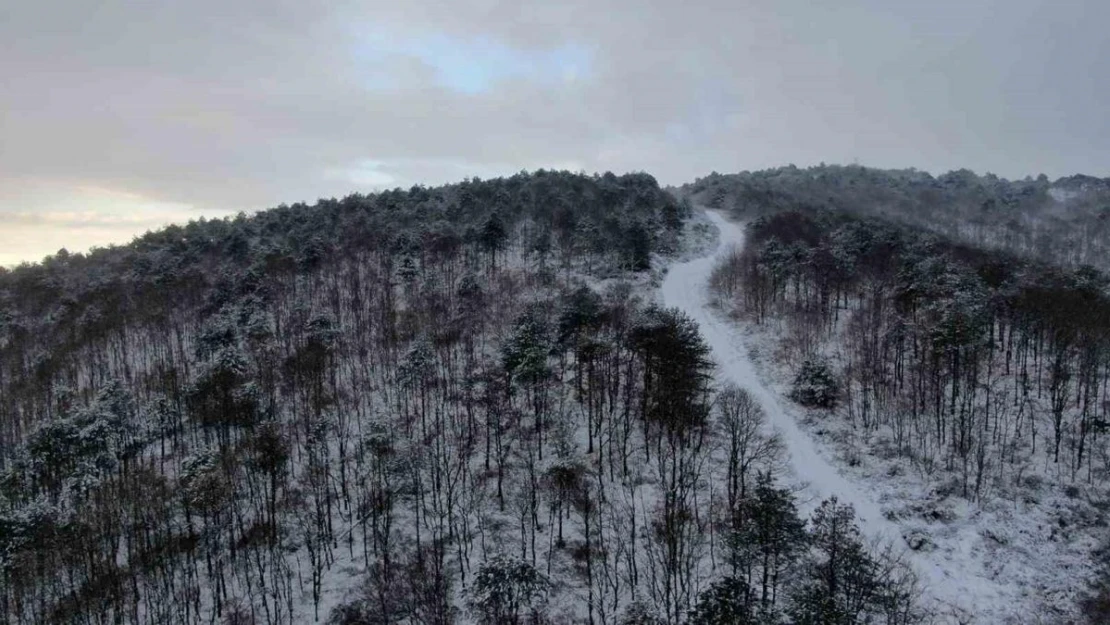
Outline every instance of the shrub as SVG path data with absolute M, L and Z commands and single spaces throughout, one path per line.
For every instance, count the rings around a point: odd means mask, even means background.
M 650 606 L 646 603 L 640 600 L 634 600 L 625 610 L 619 620 L 619 625 L 666 625 L 666 621 Z
M 471 605 L 482 618 L 484 622 L 508 625 L 518 625 L 526 620 L 536 622 L 540 616 L 540 611 L 546 602 L 549 585 L 549 581 L 528 562 L 507 557 L 497 557 L 485 563 L 478 571 L 472 589 Z
M 1110 622 L 1110 579 L 1110 543 L 1106 543 L 1094 551 L 1094 560 L 1098 571 L 1096 578 L 1079 600 L 1080 613 L 1085 622 L 1092 625 Z
M 744 580 L 734 577 L 727 577 L 716 582 L 700 594 L 697 603 L 690 612 L 688 618 L 688 625 L 743 625 L 756 623 L 751 604 L 750 590 Z
M 791 399 L 804 406 L 817 408 L 830 409 L 835 407 L 839 399 L 840 388 L 838 382 L 829 365 L 823 361 L 807 359 L 802 364 L 795 377 L 790 395 Z

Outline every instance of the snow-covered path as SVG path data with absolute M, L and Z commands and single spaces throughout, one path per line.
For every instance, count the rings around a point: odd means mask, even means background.
M 715 264 L 731 247 L 744 245 L 743 226 L 726 219 L 715 211 L 707 211 L 709 218 L 720 230 L 719 246 L 709 256 L 671 266 L 661 287 L 663 301 L 668 306 L 679 308 L 697 322 L 718 366 L 717 380 L 733 382 L 748 391 L 764 410 L 772 426 L 780 432 L 786 447 L 793 472 L 804 493 L 799 499 L 799 508 L 806 514 L 822 499 L 832 496 L 855 507 L 865 534 L 873 539 L 904 545 L 899 527 L 884 516 L 879 505 L 865 488 L 846 479 L 820 451 L 810 437 L 784 408 L 776 393 L 763 383 L 757 373 L 739 333 L 708 306 L 708 278 Z M 949 574 L 955 563 L 946 561 L 947 567 L 925 554 L 908 552 L 907 556 L 925 586 L 926 593 L 943 612 L 954 607 L 965 613 L 974 613 L 972 590 L 967 582 Z

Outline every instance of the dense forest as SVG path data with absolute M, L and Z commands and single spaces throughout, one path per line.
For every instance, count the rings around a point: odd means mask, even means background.
M 682 314 L 651 302 L 652 284 L 665 258 L 682 251 L 692 211 L 644 174 L 590 176 L 542 171 L 500 179 L 361 195 L 166 228 L 124 245 L 82 254 L 61 253 L 0 274 L 0 619 L 12 623 L 572 623 L 916 623 L 925 619 L 914 577 L 891 551 L 862 537 L 851 506 L 830 498 L 803 519 L 792 493 L 774 480 L 783 458 L 757 404 L 740 388 L 717 388 L 699 328 Z
M 981 176 L 965 169 L 934 176 L 921 170 L 884 170 L 859 166 L 822 165 L 803 169 L 794 166 L 728 175 L 714 173 L 682 188 L 684 192 L 701 204 L 750 216 L 793 210 L 826 210 L 866 217 L 881 217 L 927 230 L 957 242 L 1009 252 L 1068 267 L 1090 265 L 1110 271 L 1110 180 L 1078 175 L 1051 181 L 1044 175 L 1011 181 L 991 174 Z
M 783 392 L 825 431 L 849 431 L 848 467 L 870 456 L 925 480 L 915 514 L 944 515 L 924 500 L 958 499 L 986 510 L 996 500 L 1045 519 L 1047 540 L 1072 552 L 1106 532 L 1110 483 L 1110 282 L 1105 261 L 1110 184 L 1097 178 L 1003 180 L 962 171 L 945 174 L 824 166 L 709 177 L 666 192 L 648 174 L 586 175 L 549 171 L 332 199 L 162 229 L 123 245 L 76 255 L 62 250 L 40 262 L 0 271 L 0 621 L 14 623 L 331 623 L 336 625 L 486 623 L 849 625 L 942 622 L 898 546 L 864 536 L 850 501 L 799 501 L 783 445 L 757 401 L 742 388 L 718 382 L 700 329 L 690 318 L 659 303 L 656 287 L 668 265 L 710 238 L 696 206 L 723 209 L 748 223 L 745 246 L 723 256 L 709 283 L 717 305 L 775 342 L 769 375 L 786 380 Z M 1110 547 L 1087 562 L 1105 575 L 1079 598 L 1092 623 L 1110 615 Z M 905 540 L 912 551 L 929 542 L 919 535 Z M 990 539 L 1010 549 L 1001 529 Z

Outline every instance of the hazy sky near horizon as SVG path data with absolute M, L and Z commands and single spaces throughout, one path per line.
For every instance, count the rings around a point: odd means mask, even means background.
M 350 2 L 343 0 L 192 1 L 0 0 L 0 264 L 37 259 L 64 246 L 73 251 L 120 241 L 165 223 L 417 183 L 432 184 L 543 167 L 593 171 L 647 170 L 665 184 L 678 184 L 708 173 L 832 162 L 943 171 L 963 167 L 1004 176 L 1088 174 L 1110 176 L 1110 36 L 1110 4 L 1104 0 L 829 0 L 547 1 L 429 0 Z

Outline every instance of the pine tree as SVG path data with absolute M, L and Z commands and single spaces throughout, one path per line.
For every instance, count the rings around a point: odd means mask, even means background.
M 866 622 L 877 609 L 881 599 L 881 587 L 877 577 L 878 565 L 868 553 L 855 520 L 855 512 L 851 505 L 841 504 L 833 497 L 822 502 L 811 518 L 810 541 L 813 547 L 812 560 L 809 564 L 806 579 L 791 611 L 798 625 L 853 625 Z
M 689 614 L 686 621 L 687 625 L 757 625 L 760 621 L 754 616 L 752 592 L 743 580 L 733 577 L 727 577 L 713 583 L 710 587 L 701 593 L 696 604 Z

